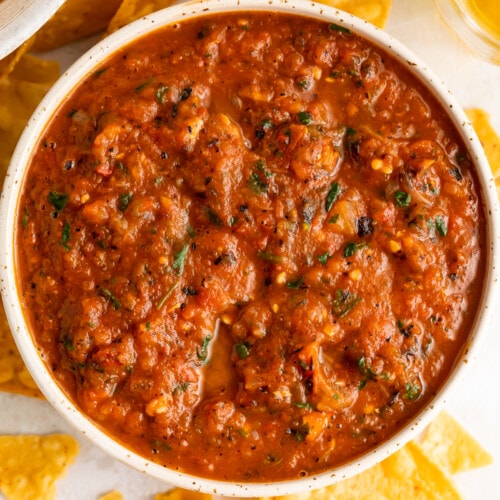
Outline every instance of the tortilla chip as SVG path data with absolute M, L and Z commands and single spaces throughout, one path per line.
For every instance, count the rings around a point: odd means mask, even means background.
M 174 0 L 150 0 L 146 2 L 139 0 L 124 0 L 109 24 L 107 32 L 111 33 L 137 19 L 171 5 L 176 1 Z
M 415 444 L 424 454 L 443 469 L 453 474 L 489 465 L 493 462 L 493 458 L 453 417 L 443 411 L 427 428 L 421 440 L 417 440 Z
M 389 13 L 391 5 L 391 0 L 319 0 L 323 3 L 345 11 L 362 18 L 379 27 L 385 26 Z M 175 0 L 151 0 L 147 2 L 143 2 L 140 0 L 124 0 L 120 7 L 111 21 L 108 27 L 108 33 L 112 33 L 121 27 L 131 22 L 144 16 L 173 4 Z
M 37 58 L 29 54 L 25 54 L 14 67 L 13 71 L 0 82 L 0 183 L 3 183 L 4 176 L 12 154 L 19 137 L 33 111 L 58 77 L 60 72 L 58 63 Z
M 78 443 L 72 436 L 61 434 L 54 434 L 45 436 L 27 435 L 20 436 L 8 435 L 0 436 L 0 489 L 9 500 L 50 500 L 56 498 L 56 481 L 65 474 L 68 467 L 73 463 L 78 452 Z
M 18 62 L 22 57 L 31 47 L 36 37 L 32 37 L 15 50 L 12 53 L 0 60 L 0 81 L 6 76 L 11 73 Z
M 123 496 L 119 491 L 113 490 L 109 492 L 104 494 L 99 497 L 99 500 L 123 500 Z
M 492 126 L 490 122 L 489 114 L 481 109 L 472 108 L 465 111 L 479 138 L 489 162 L 489 163 L 498 186 L 500 183 L 500 138 Z
M 384 27 L 387 21 L 390 11 L 392 0 L 320 0 L 321 3 L 337 8 L 363 19 L 380 28 Z
M 213 495 L 198 492 L 190 491 L 179 488 L 175 488 L 167 492 L 159 493 L 154 496 L 154 500 L 211 500 Z
M 41 52 L 51 50 L 66 44 L 100 32 L 104 30 L 120 5 L 121 0 L 67 0 L 54 15 L 41 29 L 37 34 L 33 49 Z
M 42 398 L 42 394 L 37 387 L 26 368 L 18 351 L 11 334 L 2 303 L 0 302 L 0 390 L 6 392 L 15 393 L 33 397 Z

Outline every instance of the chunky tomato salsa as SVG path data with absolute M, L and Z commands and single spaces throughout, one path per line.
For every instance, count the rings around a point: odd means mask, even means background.
M 242 12 L 229 15 L 212 15 L 163 28 L 116 53 L 74 90 L 47 128 L 30 164 L 20 202 L 17 261 L 22 301 L 38 348 L 54 377 L 85 414 L 116 439 L 151 460 L 174 469 L 229 481 L 263 481 L 300 477 L 327 470 L 367 450 L 393 434 L 435 394 L 461 352 L 478 307 L 484 270 L 485 223 L 482 202 L 471 158 L 445 112 L 403 65 L 343 26 L 286 15 Z

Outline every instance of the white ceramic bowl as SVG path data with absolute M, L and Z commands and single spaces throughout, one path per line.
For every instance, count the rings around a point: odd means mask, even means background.
M 51 89 L 30 120 L 20 140 L 12 160 L 1 196 L 0 234 L 5 235 L 0 242 L 0 265 L 1 290 L 8 318 L 19 349 L 34 379 L 48 400 L 73 426 L 114 457 L 139 470 L 174 485 L 205 492 L 237 497 L 283 495 L 322 487 L 359 473 L 395 452 L 424 428 L 447 401 L 451 389 L 463 379 L 467 367 L 475 358 L 479 342 L 488 328 L 493 309 L 499 298 L 499 249 L 496 244 L 500 235 L 499 210 L 494 181 L 480 144 L 463 111 L 440 82 L 412 52 L 384 32 L 366 22 L 331 7 L 299 0 L 292 2 L 281 0 L 210 0 L 177 5 L 156 13 L 125 27 L 99 43 L 76 62 Z M 200 478 L 170 470 L 149 461 L 123 447 L 93 425 L 68 399 L 55 383 L 34 347 L 19 303 L 14 264 L 14 229 L 16 222 L 17 204 L 27 165 L 37 141 L 54 111 L 77 84 L 103 59 L 137 37 L 153 30 L 164 24 L 210 13 L 231 11 L 244 9 L 280 11 L 317 18 L 344 26 L 388 51 L 427 85 L 438 98 L 456 125 L 475 162 L 486 208 L 487 230 L 487 249 L 486 278 L 478 314 L 463 353 L 440 391 L 418 415 L 388 440 L 359 458 L 325 473 L 295 480 L 267 483 L 230 483 Z

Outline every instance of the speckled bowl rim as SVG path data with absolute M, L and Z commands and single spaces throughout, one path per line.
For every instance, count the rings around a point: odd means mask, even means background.
M 9 167 L 0 201 L 0 234 L 7 235 L 0 242 L 0 286 L 7 317 L 20 352 L 32 376 L 49 402 L 72 426 L 113 457 L 146 474 L 176 486 L 212 494 L 237 497 L 286 495 L 320 488 L 360 473 L 395 452 L 418 434 L 437 414 L 447 402 L 452 391 L 463 379 L 469 366 L 477 357 L 479 345 L 492 323 L 494 306 L 498 304 L 499 290 L 499 208 L 494 180 L 480 143 L 464 112 L 439 79 L 407 48 L 388 34 L 365 21 L 331 7 L 302 0 L 208 0 L 178 4 L 150 15 L 125 27 L 98 43 L 72 65 L 51 89 L 33 114 L 20 139 Z M 14 270 L 14 232 L 19 194 L 24 178 L 24 171 L 36 144 L 54 110 L 62 104 L 70 92 L 102 60 L 137 37 L 171 23 L 185 20 L 195 16 L 235 10 L 239 12 L 261 10 L 282 12 L 322 19 L 348 28 L 389 52 L 422 81 L 442 103 L 444 108 L 455 123 L 475 162 L 483 196 L 487 221 L 487 256 L 485 285 L 478 314 L 467 343 L 451 374 L 438 393 L 421 412 L 390 438 L 373 449 L 343 465 L 322 473 L 294 480 L 257 483 L 227 482 L 202 478 L 163 467 L 135 454 L 112 439 L 86 418 L 64 394 L 54 382 L 32 342 L 24 320 L 18 296 Z

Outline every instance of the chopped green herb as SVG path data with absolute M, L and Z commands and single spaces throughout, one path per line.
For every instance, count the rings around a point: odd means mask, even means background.
M 312 405 L 310 403 L 306 402 L 299 402 L 295 403 L 295 406 L 302 409 L 306 409 L 310 410 L 314 409 Z
M 340 215 L 338 214 L 334 214 L 328 221 L 328 223 L 337 223 L 338 220 Z
M 247 341 L 243 343 L 239 343 L 235 345 L 235 349 L 236 353 L 240 359 L 245 359 L 249 356 L 250 352 L 250 345 Z
M 112 303 L 114 309 L 116 310 L 120 309 L 121 305 L 119 301 L 117 299 L 109 289 L 100 287 L 99 289 L 99 293 L 106 298 Z
M 331 256 L 332 255 L 328 252 L 325 252 L 325 253 L 318 256 L 318 261 L 323 264 L 326 264 L 328 260 Z
M 232 216 L 229 220 L 229 226 L 231 227 L 237 222 L 238 218 L 237 216 Z
M 69 195 L 65 193 L 55 192 L 56 191 L 51 191 L 48 195 L 48 200 L 54 207 L 57 211 L 59 211 L 63 210 L 66 205 L 69 198 Z
M 70 236 L 70 224 L 67 220 L 63 226 L 62 234 L 61 239 L 61 243 L 67 252 L 70 248 L 69 244 Z
M 281 255 L 274 254 L 264 251 L 258 251 L 257 254 L 258 257 L 266 261 L 273 263 L 278 263 L 282 262 L 283 258 Z
M 273 126 L 272 121 L 268 118 L 267 118 L 263 120 L 260 126 L 262 129 L 267 130 L 272 128 Z
M 94 78 L 97 78 L 103 74 L 107 71 L 107 68 L 103 68 L 94 72 L 93 75 Z
M 181 393 L 185 393 L 189 387 L 190 386 L 190 382 L 182 382 L 177 385 L 176 385 L 172 391 L 172 393 L 174 396 L 179 394 Z
M 212 338 L 210 335 L 204 337 L 201 347 L 197 348 L 196 353 L 198 359 L 204 363 L 207 361 L 208 353 L 208 346 Z
M 267 181 L 262 180 L 258 173 L 252 172 L 248 181 L 248 185 L 251 190 L 257 194 L 263 194 L 267 193 L 269 189 L 269 185 Z
M 421 386 L 420 388 L 417 384 L 407 383 L 405 385 L 405 392 L 403 396 L 406 399 L 412 401 L 417 400 L 421 395 Z
M 156 440 L 152 440 L 150 444 L 151 444 L 152 451 L 157 453 L 160 450 L 169 451 L 171 450 L 171 446 L 167 443 L 154 439 Z
M 311 83 L 307 80 L 302 80 L 297 83 L 298 88 L 302 90 L 306 90 L 309 88 L 310 84 Z
M 408 208 L 411 202 L 411 196 L 409 193 L 402 191 L 398 191 L 394 194 L 394 198 L 396 202 L 396 206 L 399 208 Z
M 161 298 L 157 304 L 155 309 L 159 310 L 162 308 L 166 301 L 173 292 L 179 285 L 179 281 L 178 281 L 173 284 Z
M 440 215 L 437 215 L 435 219 L 435 225 L 436 229 L 441 236 L 443 236 L 443 237 L 447 235 L 448 230 L 445 219 Z
M 357 243 L 351 242 L 346 245 L 344 249 L 343 256 L 344 258 L 351 257 L 358 250 L 362 248 L 367 246 L 367 243 Z
M 293 433 L 295 437 L 295 440 L 299 443 L 303 442 L 306 438 L 310 431 L 309 425 L 305 424 L 298 427 L 300 428 L 293 429 Z
M 155 94 L 156 96 L 157 101 L 162 104 L 165 103 L 165 95 L 169 88 L 168 86 L 162 85 L 157 90 Z
M 338 183 L 339 182 L 333 182 L 331 185 L 326 197 L 325 204 L 325 208 L 326 212 L 329 212 L 331 208 L 340 195 L 340 187 Z
M 118 209 L 123 212 L 128 206 L 134 194 L 130 193 L 123 193 L 119 195 L 118 205 Z
M 22 228 L 25 229 L 29 226 L 28 225 L 29 216 L 28 212 L 25 212 L 22 217 L 21 222 Z
M 337 317 L 342 318 L 346 316 L 362 299 L 355 294 L 343 289 L 337 289 L 333 303 L 333 312 Z
M 450 174 L 455 180 L 460 181 L 463 179 L 463 175 L 459 167 L 454 167 L 450 169 Z
M 139 93 L 146 87 L 153 82 L 153 78 L 151 78 L 146 81 L 142 83 L 135 87 L 133 91 L 137 94 Z
M 302 276 L 297 279 L 291 282 L 288 282 L 287 284 L 287 288 L 292 289 L 298 289 L 302 286 L 304 281 L 304 277 Z
M 222 226 L 222 222 L 218 215 L 209 208 L 206 209 L 206 214 L 209 220 L 213 225 L 218 226 Z
M 351 30 L 342 26 L 338 25 L 334 23 L 330 23 L 329 28 L 332 31 L 337 31 L 342 33 L 349 34 L 351 33 Z
M 299 112 L 298 115 L 297 115 L 300 122 L 305 125 L 309 125 L 312 121 L 313 119 L 312 114 L 306 111 L 301 111 L 303 112 Z
M 76 349 L 71 338 L 67 336 L 64 340 L 63 343 L 65 350 L 69 351 L 73 351 Z
M 359 359 L 358 364 L 358 369 L 362 376 L 363 375 L 366 379 L 367 380 L 372 380 L 376 378 L 376 374 L 368 365 L 367 367 L 366 358 L 363 356 Z
M 189 248 L 190 245 L 187 242 L 181 249 L 181 250 L 174 255 L 174 260 L 172 266 L 172 268 L 176 270 L 180 273 L 182 272 L 184 267 L 185 261 Z

